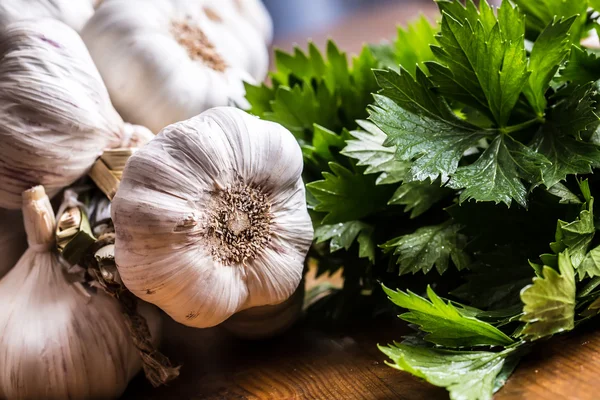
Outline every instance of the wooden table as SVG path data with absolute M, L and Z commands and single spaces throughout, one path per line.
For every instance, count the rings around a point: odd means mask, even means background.
M 333 332 L 301 321 L 290 331 L 282 336 L 269 341 L 253 342 L 238 340 L 220 328 L 199 330 L 183 327 L 165 318 L 165 337 L 162 350 L 174 361 L 183 364 L 181 377 L 166 388 L 152 389 L 142 376 L 135 379 L 124 395 L 123 399 L 282 399 L 373 399 L 435 400 L 448 398 L 446 392 L 384 365 L 385 356 L 377 350 L 376 344 L 400 339 L 408 328 L 397 320 L 360 322 Z M 600 325 L 596 323 L 575 334 L 558 337 L 540 345 L 523 361 L 505 387 L 495 397 L 499 400 L 560 400 L 564 399 L 583 400 L 600 399 Z M 309 36 L 319 45 L 324 44 L 328 36 L 334 38 L 341 48 L 356 53 L 364 42 L 376 42 L 394 35 L 396 23 L 404 23 L 421 12 L 435 19 L 436 7 L 427 2 L 402 3 L 353 17 L 328 31 L 280 41 L 275 45 L 289 50 L 294 42 L 304 47 Z

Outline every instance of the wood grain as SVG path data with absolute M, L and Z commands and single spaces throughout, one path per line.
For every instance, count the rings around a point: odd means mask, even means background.
M 376 347 L 377 340 L 384 343 L 401 337 L 408 330 L 403 324 L 388 320 L 371 322 L 353 326 L 337 332 L 327 332 L 301 322 L 283 336 L 268 341 L 252 342 L 236 339 L 220 328 L 201 330 L 187 328 L 172 322 L 167 322 L 164 352 L 183 365 L 181 377 L 168 387 L 152 389 L 141 376 L 134 380 L 123 398 L 152 399 L 346 399 L 361 399 L 370 400 L 398 398 L 416 400 L 443 399 L 447 397 L 444 391 L 426 384 L 408 375 L 394 370 L 383 363 L 384 357 Z

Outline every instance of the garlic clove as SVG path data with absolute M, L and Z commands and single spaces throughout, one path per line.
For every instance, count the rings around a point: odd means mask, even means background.
M 0 282 L 0 303 L 5 306 L 0 314 L 0 360 L 0 397 L 12 399 L 57 399 L 74 398 L 78 399 L 117 398 L 124 390 L 128 382 L 140 369 L 140 358 L 131 338 L 119 304 L 105 293 L 85 290 L 75 276 L 68 274 L 57 255 L 51 251 L 53 247 L 55 219 L 49 200 L 42 187 L 36 187 L 23 193 L 23 215 L 28 236 L 29 248 L 17 264 Z M 159 316 L 155 308 L 140 304 L 140 310 L 146 318 L 153 338 L 159 338 Z
M 280 304 L 255 307 L 238 312 L 224 322 L 222 326 L 228 331 L 240 338 L 253 340 L 269 338 L 282 334 L 298 321 L 302 314 L 305 290 L 304 282 L 301 283 L 292 296 Z
M 273 22 L 262 0 L 232 0 L 239 13 L 251 23 L 261 34 L 265 42 L 269 45 L 273 40 Z
M 252 27 L 248 26 L 246 35 L 236 34 L 241 28 L 232 29 L 223 22 L 212 20 L 204 11 L 204 2 L 164 0 L 111 0 L 101 6 L 82 32 L 82 36 L 105 81 L 116 108 L 127 121 L 146 126 L 156 133 L 169 124 L 189 118 L 211 107 L 230 104 L 247 105 L 243 81 L 254 82 L 252 74 L 264 76 L 268 63 L 268 51 Z M 245 26 L 245 21 L 236 18 L 236 25 Z
M 5 28 L 9 24 L 13 22 L 24 20 L 44 18 L 50 18 L 58 20 L 66 24 L 77 31 L 81 30 L 89 18 L 93 15 L 94 11 L 93 2 L 89 0 L 6 0 L 0 3 L 0 30 Z
M 279 303 L 287 299 L 297 287 L 302 275 L 304 258 L 313 238 L 312 224 L 306 208 L 304 187 L 301 179 L 302 163 L 301 150 L 289 131 L 253 117 L 238 109 L 222 107 L 210 110 L 190 120 L 171 125 L 131 157 L 123 174 L 123 178 L 112 205 L 112 215 L 117 236 L 115 256 L 123 282 L 137 296 L 159 306 L 177 321 L 190 326 L 202 327 L 215 326 L 236 312 L 249 307 Z
M 113 108 L 103 82 L 78 34 L 61 22 L 49 19 L 15 22 L 0 32 L 0 208 L 19 209 L 21 192 L 34 185 L 43 184 L 50 197 L 85 174 L 105 148 L 119 146 L 122 140 L 124 128 L 122 119 Z
M 14 266 L 25 251 L 27 247 L 27 242 L 23 222 L 23 218 L 21 212 L 17 211 L 12 211 L 0 209 L 0 279 Z

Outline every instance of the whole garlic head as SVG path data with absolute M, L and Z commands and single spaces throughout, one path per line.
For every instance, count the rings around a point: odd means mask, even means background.
M 17 264 L 0 282 L 0 304 L 5 305 L 0 314 L 0 398 L 17 399 L 82 399 L 117 398 L 124 390 L 128 382 L 140 369 L 140 358 L 131 338 L 119 304 L 103 292 L 88 291 L 66 272 L 57 254 L 52 251 L 53 246 L 55 221 L 52 209 L 42 187 L 37 187 L 25 192 L 23 196 L 23 212 L 28 238 L 29 248 Z M 156 309 L 146 305 L 142 311 L 148 322 L 153 337 L 158 334 L 159 316 Z
M 19 211 L 12 211 L 0 209 L 0 278 L 2 278 L 17 262 L 27 248 L 27 244 L 23 222 L 23 217 Z
M 76 32 L 59 21 L 48 19 L 15 22 L 0 32 L 0 208 L 19 209 L 21 202 L 21 192 L 35 185 L 42 184 L 51 196 L 84 175 L 104 149 L 121 145 L 124 134 L 124 123 L 111 104 L 106 88 L 82 41 Z
M 304 186 L 301 177 L 303 167 L 301 150 L 291 133 L 278 124 L 260 120 L 234 108 L 215 108 L 189 120 L 171 125 L 130 158 L 124 172 L 122 181 L 112 204 L 112 215 L 116 233 L 116 262 L 125 285 L 137 296 L 160 307 L 178 322 L 195 327 L 209 327 L 219 324 L 237 312 L 251 307 L 282 303 L 294 293 L 301 280 L 305 256 L 313 238 L 313 229 L 306 207 Z
M 93 0 L 2 0 L 0 3 L 0 30 L 4 28 L 9 24 L 13 22 L 30 19 L 50 18 L 58 20 L 68 25 L 79 32 L 94 12 Z
M 104 2 L 82 32 L 82 36 L 107 86 L 114 104 L 123 117 L 130 122 L 143 125 L 157 132 L 169 124 L 189 118 L 211 107 L 228 105 L 232 102 L 245 106 L 243 81 L 254 82 L 253 76 L 262 79 L 266 73 L 268 64 L 268 53 L 260 34 L 243 18 L 231 15 L 226 5 L 210 7 L 208 0 L 111 0 Z

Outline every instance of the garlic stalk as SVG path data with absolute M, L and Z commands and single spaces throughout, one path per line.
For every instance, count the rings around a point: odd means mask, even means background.
M 0 278 L 2 278 L 17 262 L 26 249 L 27 244 L 22 216 L 20 212 L 0 209 Z
M 241 338 L 248 339 L 262 339 L 272 337 L 281 334 L 290 328 L 301 317 L 304 301 L 305 289 L 302 281 L 298 288 L 291 297 L 282 303 L 275 305 L 270 305 L 252 308 L 238 312 L 228 319 L 221 325 L 228 331 Z
M 58 20 L 68 25 L 79 32 L 94 12 L 94 5 L 92 0 L 3 0 L 0 4 L 0 30 L 4 29 L 8 24 L 18 21 L 31 19 L 50 18 Z
M 17 264 L 0 282 L 0 304 L 5 305 L 0 314 L 0 398 L 17 399 L 78 399 L 117 398 L 124 390 L 128 382 L 140 369 L 140 358 L 131 340 L 125 321 L 118 303 L 101 291 L 88 291 L 72 276 L 66 273 L 59 256 L 53 252 L 55 219 L 49 200 L 42 187 L 36 187 L 23 193 L 23 213 L 29 248 Z M 151 328 L 153 338 L 158 336 L 159 318 L 156 310 L 144 304 L 143 312 Z
M 114 104 L 117 109 L 127 121 L 143 125 L 157 132 L 169 124 L 190 118 L 211 107 L 228 105 L 232 103 L 245 106 L 243 81 L 253 82 L 264 78 L 268 65 L 268 55 L 266 46 L 258 31 L 234 11 L 230 4 L 204 0 L 111 0 L 104 2 L 82 32 L 82 36 L 107 86 Z
M 51 197 L 86 173 L 105 148 L 125 146 L 132 140 L 138 140 L 138 135 L 149 135 L 137 127 L 125 125 L 112 106 L 105 86 L 82 41 L 75 31 L 58 21 L 47 19 L 15 22 L 0 33 L 0 208 L 19 209 L 21 192 L 34 185 L 43 184 Z
M 160 307 L 178 322 L 195 327 L 209 327 L 219 324 L 235 313 L 252 307 L 282 303 L 292 295 L 301 280 L 304 259 L 313 238 L 313 229 L 306 207 L 305 192 L 301 177 L 303 165 L 300 147 L 290 132 L 278 124 L 257 119 L 237 108 L 214 108 L 192 119 L 171 125 L 130 158 L 125 169 L 122 181 L 112 205 L 112 215 L 116 232 L 116 262 L 125 285 L 137 296 Z

